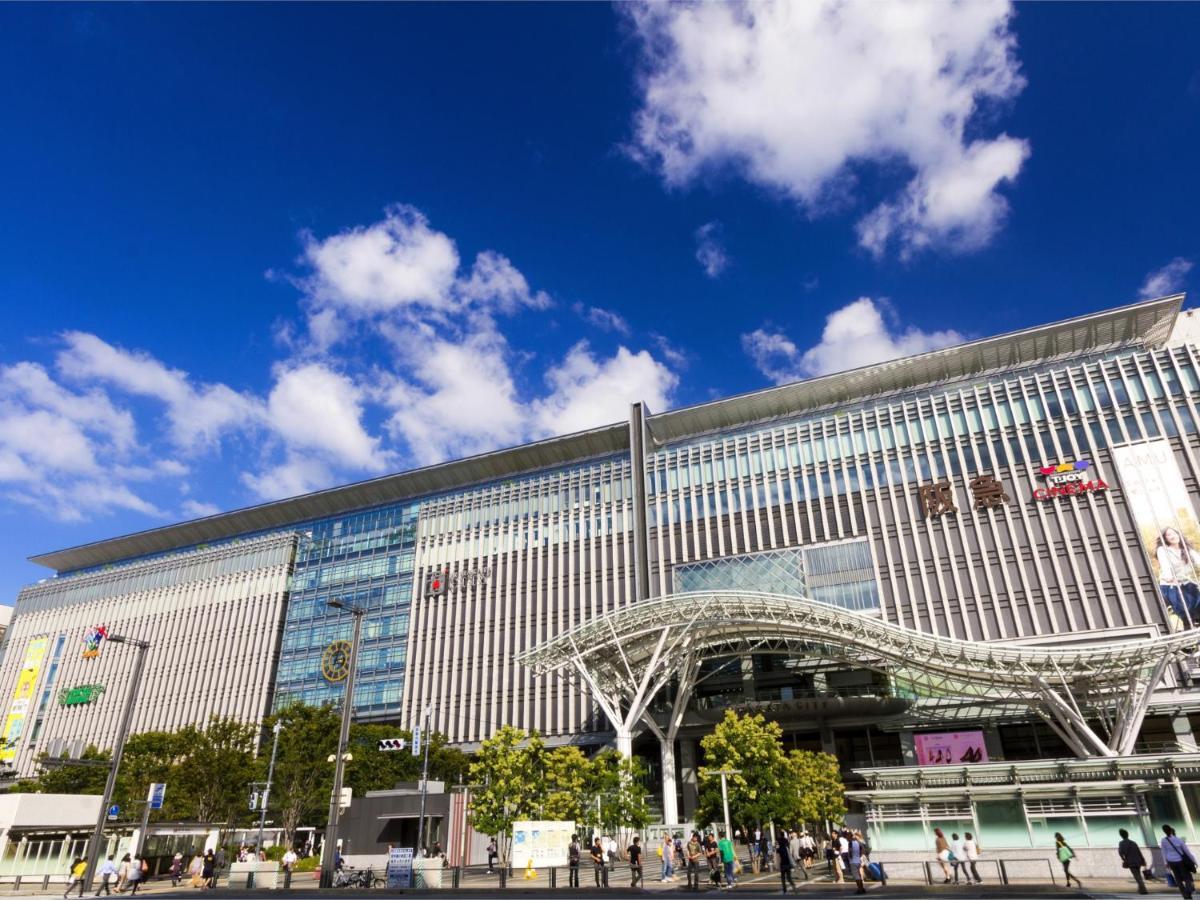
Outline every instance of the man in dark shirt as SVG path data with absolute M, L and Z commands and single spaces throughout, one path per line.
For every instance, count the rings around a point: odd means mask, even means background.
M 721 888 L 721 873 L 722 867 L 718 843 L 711 832 L 706 835 L 704 845 L 704 852 L 710 868 L 710 879 L 714 885 Z
M 688 891 L 699 892 L 699 867 L 704 851 L 697 832 L 693 832 L 691 838 L 685 848 L 686 865 L 688 878 Z
M 607 862 L 605 855 L 599 836 L 595 836 L 593 845 L 590 850 L 591 859 L 594 865 L 594 870 L 595 886 L 601 886 L 608 887 L 608 879 Z
M 1135 841 L 1131 840 L 1127 829 L 1119 829 L 1121 839 L 1117 848 L 1123 867 L 1130 870 L 1137 885 L 1139 894 L 1148 894 L 1144 881 L 1143 872 L 1145 865 L 1145 859 L 1140 847 Z
M 632 845 L 627 848 L 629 859 L 631 878 L 631 887 L 637 887 L 642 880 L 642 848 L 640 845 L 640 837 L 634 836 Z
M 569 845 L 568 852 L 569 887 L 579 888 L 579 868 L 581 856 L 581 850 L 578 835 L 573 834 Z

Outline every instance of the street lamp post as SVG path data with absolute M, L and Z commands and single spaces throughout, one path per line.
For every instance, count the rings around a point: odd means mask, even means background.
M 273 728 L 273 745 L 269 765 L 266 786 L 260 799 L 260 817 L 256 849 L 256 857 L 261 857 L 263 850 L 263 837 L 265 821 L 277 752 L 282 723 L 277 720 Z M 255 869 L 250 871 L 247 876 L 247 888 L 253 888 L 256 875 L 258 858 L 255 859 L 256 864 Z
M 419 820 L 416 853 L 420 853 L 423 845 L 428 777 L 429 751 L 431 740 L 429 729 L 431 710 L 428 705 L 425 710 L 423 731 L 421 736 L 424 743 L 423 752 L 424 757 L 423 766 Z
M 339 739 L 335 760 L 335 770 L 329 817 L 321 859 L 321 887 L 332 887 L 333 872 L 337 851 L 336 846 L 345 757 L 347 752 L 353 707 L 353 695 L 362 619 L 366 610 L 359 606 L 345 604 L 342 600 L 334 599 L 328 602 L 328 606 L 350 612 L 354 618 L 354 624 L 346 686 L 343 704 Z
M 728 801 L 727 780 L 728 776 L 740 774 L 741 770 L 724 768 L 720 770 L 702 770 L 701 774 L 706 777 L 713 775 L 719 775 L 721 782 L 725 835 L 727 838 L 731 838 L 732 834 L 730 824 L 729 805 Z
M 132 645 L 137 652 L 131 680 L 121 717 L 118 733 L 94 831 L 89 847 L 84 889 L 90 892 L 101 852 L 104 828 L 121 761 L 144 668 L 146 653 L 150 646 L 148 642 L 120 635 L 113 635 L 106 638 L 110 643 Z

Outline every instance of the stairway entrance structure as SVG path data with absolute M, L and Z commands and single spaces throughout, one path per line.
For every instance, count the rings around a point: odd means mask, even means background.
M 519 656 L 518 660 L 538 674 L 574 669 L 614 726 L 618 750 L 629 756 L 635 731 L 645 726 L 661 744 L 664 820 L 677 824 L 674 743 L 704 660 L 772 653 L 823 659 L 886 673 L 894 684 L 903 684 L 925 697 L 975 699 L 1024 705 L 1046 722 L 1080 758 L 1126 756 L 1131 754 L 1153 692 L 1170 664 L 1200 648 L 1200 632 L 1188 631 L 1140 639 L 1060 646 L 965 641 L 913 630 L 867 615 L 802 597 L 733 590 L 680 593 L 646 600 L 575 626 Z M 670 711 L 664 727 L 649 714 L 651 702 L 662 695 Z

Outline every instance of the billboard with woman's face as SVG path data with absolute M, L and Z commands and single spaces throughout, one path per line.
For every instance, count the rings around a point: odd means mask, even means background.
M 1159 439 L 1113 448 L 1112 452 L 1130 509 L 1149 557 L 1162 600 L 1171 613 L 1170 620 L 1178 627 L 1200 627 L 1200 522 L 1182 479 L 1174 454 L 1168 441 Z

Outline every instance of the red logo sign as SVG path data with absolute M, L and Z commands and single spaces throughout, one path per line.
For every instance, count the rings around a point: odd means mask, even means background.
M 1088 460 L 1080 460 L 1073 463 L 1064 463 L 1040 468 L 1040 474 L 1046 479 L 1046 486 L 1034 490 L 1033 494 L 1034 500 L 1045 501 L 1057 497 L 1104 491 L 1108 489 L 1108 485 L 1094 473 Z

